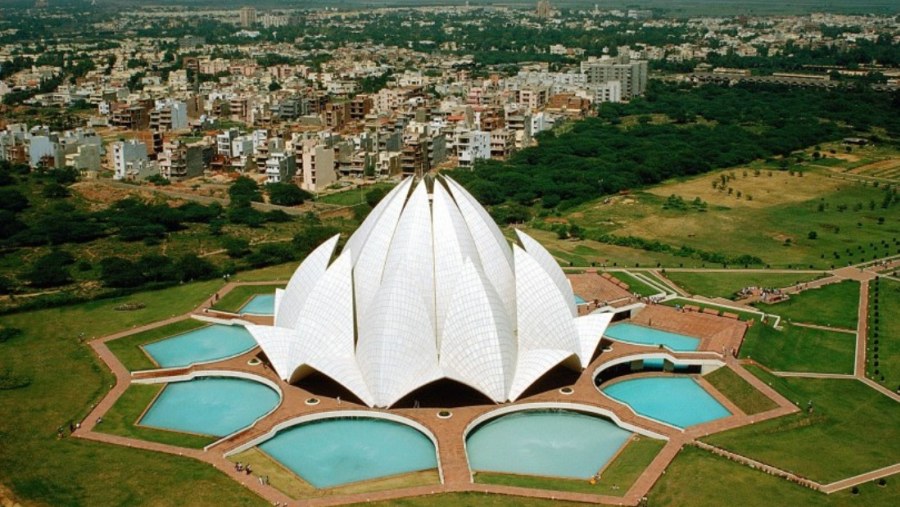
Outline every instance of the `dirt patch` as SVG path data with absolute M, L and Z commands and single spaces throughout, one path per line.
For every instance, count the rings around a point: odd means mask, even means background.
M 879 176 L 879 173 L 885 173 L 900 168 L 900 159 L 892 158 L 860 166 L 848 172 L 855 174 L 861 174 L 875 176 Z
M 0 484 L 0 507 L 22 507 L 21 503 L 18 503 L 10 490 L 4 486 L 5 485 Z
M 100 182 L 90 181 L 84 181 L 73 184 L 69 188 L 88 202 L 92 210 L 104 209 L 111 203 L 133 196 L 138 196 L 143 199 L 152 199 L 154 194 L 148 190 L 136 186 L 132 189 L 113 187 Z

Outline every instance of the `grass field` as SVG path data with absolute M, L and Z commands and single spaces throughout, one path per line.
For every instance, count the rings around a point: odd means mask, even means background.
M 744 167 L 723 170 L 686 179 L 666 182 L 631 194 L 598 199 L 565 211 L 561 220 L 580 225 L 591 238 L 604 233 L 661 241 L 675 249 L 685 246 L 709 252 L 719 252 L 729 256 L 756 255 L 771 267 L 796 267 L 824 269 L 897 253 L 900 234 L 900 204 L 882 208 L 884 188 L 832 176 L 844 169 L 845 162 L 839 162 L 836 167 L 815 167 L 805 164 L 803 174 L 780 171 L 773 165 L 759 161 Z M 557 240 L 552 232 L 544 231 L 541 240 L 559 257 L 579 265 L 588 265 L 592 262 L 630 266 L 700 267 L 706 264 L 698 259 L 586 241 Z M 697 198 L 706 203 L 705 212 L 690 206 L 685 209 L 664 208 L 667 198 L 675 194 L 689 203 Z M 725 176 L 733 193 L 713 189 L 712 184 Z M 528 233 L 538 236 L 537 227 L 530 227 Z M 898 158 L 892 151 L 881 156 Z
M 724 395 L 746 414 L 756 414 L 777 408 L 777 404 L 748 383 L 728 367 L 722 367 L 703 377 L 717 390 Z
M 900 389 L 900 283 L 882 278 L 875 282 L 870 283 L 869 297 L 870 301 L 869 330 L 869 338 L 867 346 L 868 368 L 874 379 L 892 390 Z M 878 322 L 875 321 L 876 300 L 878 313 Z M 877 353 L 878 366 L 873 365 Z M 875 374 L 876 367 L 879 373 Z
M 221 280 L 183 285 L 160 291 L 143 293 L 125 298 L 97 301 L 80 305 L 1 316 L 0 325 L 23 329 L 23 334 L 0 344 L 3 367 L 31 381 L 27 386 L 0 392 L 0 433 L 3 443 L 0 447 L 0 479 L 25 505 L 171 505 L 179 499 L 189 498 L 192 505 L 262 506 L 266 503 L 208 465 L 184 458 L 71 438 L 56 440 L 56 428 L 81 419 L 115 381 L 86 344 L 79 343 L 78 336 L 83 331 L 87 337 L 96 337 L 186 312 L 208 297 L 221 286 Z M 134 311 L 117 311 L 113 309 L 125 301 L 140 301 L 147 307 Z
M 751 366 L 749 370 L 804 409 L 802 412 L 713 435 L 704 439 L 709 443 L 819 482 L 828 483 L 894 464 L 900 451 L 896 422 L 900 416 L 900 404 L 855 380 L 779 378 Z M 814 413 L 807 413 L 805 409 L 812 400 Z
M 209 325 L 207 323 L 189 318 L 146 331 L 107 342 L 107 346 L 129 371 L 153 369 L 158 367 L 139 346 Z
M 365 195 L 369 192 L 377 188 L 389 190 L 395 186 L 391 183 L 376 183 L 376 184 L 359 187 L 344 191 L 319 196 L 318 202 L 343 206 L 352 206 L 366 203 Z
M 789 300 L 773 304 L 758 303 L 754 305 L 765 312 L 779 315 L 789 321 L 814 324 L 849 329 L 856 329 L 859 301 L 859 282 L 849 281 L 827 285 L 817 289 L 811 289 L 795 295 L 791 295 Z
M 621 496 L 625 494 L 634 482 L 664 446 L 666 442 L 644 437 L 635 436 L 608 467 L 604 469 L 600 480 L 591 485 L 587 480 L 566 479 L 486 472 L 479 472 L 474 476 L 477 483 L 506 485 L 520 487 Z
M 109 411 L 104 415 L 103 421 L 95 428 L 99 431 L 106 433 L 183 447 L 194 448 L 201 448 L 214 442 L 217 438 L 162 430 L 137 425 L 138 420 L 164 386 L 160 384 L 152 385 L 132 384 Z
M 238 286 L 233 289 L 211 307 L 215 309 L 230 312 L 237 312 L 254 296 L 260 294 L 274 294 L 276 288 L 285 288 L 281 283 L 274 285 L 248 285 Z
M 794 274 L 757 272 L 747 273 L 740 272 L 732 273 L 724 273 L 682 272 L 667 270 L 666 277 L 690 294 L 711 297 L 720 297 L 731 298 L 740 290 L 747 287 L 783 288 L 798 283 L 807 282 L 820 278 L 821 274 L 798 273 Z
M 741 349 L 741 357 L 751 358 L 776 371 L 785 371 L 853 374 L 855 350 L 855 335 L 845 333 L 800 327 L 785 323 L 781 332 L 769 326 L 754 325 L 751 332 L 747 333 Z
M 740 505 L 744 507 L 794 506 L 839 507 L 851 506 L 884 507 L 893 506 L 900 491 L 900 481 L 889 477 L 887 486 L 882 488 L 870 483 L 859 485 L 860 493 L 855 497 L 847 490 L 829 495 L 825 495 L 731 461 L 689 445 L 682 450 L 650 492 L 648 506 L 687 507 L 719 507 L 725 505 Z

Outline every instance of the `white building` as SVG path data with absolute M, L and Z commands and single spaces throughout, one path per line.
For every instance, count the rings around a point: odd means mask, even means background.
M 142 142 L 135 139 L 125 141 L 118 141 L 112 144 L 112 161 L 114 173 L 113 178 L 116 180 L 127 180 L 136 179 L 135 176 L 141 174 L 149 164 L 146 145 Z
M 496 402 L 514 401 L 544 374 L 561 364 L 579 371 L 588 366 L 613 315 L 601 312 L 578 317 L 572 287 L 553 257 L 538 242 L 521 232 L 512 248 L 488 214 L 468 192 L 447 177 L 416 184 L 409 177 L 387 195 L 351 237 L 337 258 L 332 259 L 339 237 L 335 236 L 311 253 L 295 272 L 285 290 L 276 290 L 274 326 L 247 325 L 280 378 L 293 383 L 314 370 L 332 378 L 369 406 L 389 407 L 416 389 L 438 380 L 450 379 L 468 386 Z
M 288 153 L 282 152 L 274 152 L 266 161 L 266 165 L 265 170 L 267 183 L 276 183 L 289 182 L 296 172 L 296 165 L 295 158 Z

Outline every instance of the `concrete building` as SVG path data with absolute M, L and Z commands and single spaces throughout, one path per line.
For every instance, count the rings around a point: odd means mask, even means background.
M 257 23 L 257 16 L 256 9 L 252 7 L 246 6 L 241 8 L 239 12 L 240 18 L 240 26 L 245 28 L 249 28 L 253 26 Z
M 309 139 L 302 142 L 302 179 L 301 188 L 308 191 L 316 192 L 326 187 L 336 181 L 337 175 L 335 168 L 335 153 L 333 148 L 326 147 L 324 143 L 317 139 Z
M 112 144 L 112 162 L 114 173 L 113 178 L 116 180 L 136 180 L 143 179 L 148 176 L 149 162 L 146 145 L 142 142 L 133 139 L 126 141 L 118 141 Z
M 289 153 L 282 151 L 277 152 L 273 152 L 266 161 L 265 168 L 266 179 L 267 183 L 280 183 L 290 181 L 294 176 L 296 172 L 296 165 L 295 158 Z
M 630 61 L 627 56 L 613 58 L 603 58 L 599 59 L 593 58 L 581 62 L 581 72 L 587 76 L 587 85 L 599 85 L 612 81 L 617 81 L 621 83 L 621 92 L 622 98 L 627 99 L 642 95 L 646 89 L 648 66 L 647 61 Z

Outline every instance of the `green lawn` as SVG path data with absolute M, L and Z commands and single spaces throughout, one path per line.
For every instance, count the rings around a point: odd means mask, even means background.
M 261 294 L 273 294 L 277 288 L 284 288 L 284 284 L 278 284 L 274 285 L 248 285 L 238 286 L 233 289 L 212 306 L 212 308 L 228 312 L 238 312 L 253 296 Z
M 782 331 L 757 323 L 748 330 L 740 352 L 741 357 L 751 358 L 776 371 L 791 371 L 825 373 L 853 373 L 856 335 L 846 333 L 807 328 L 784 323 Z
M 811 281 L 821 276 L 817 274 L 801 273 L 793 274 L 771 273 L 731 273 L 711 272 L 707 273 L 695 272 L 680 272 L 668 270 L 665 276 L 691 294 L 709 297 L 720 297 L 731 298 L 740 290 L 750 286 L 773 288 L 782 288 L 797 283 Z
M 744 380 L 729 367 L 722 367 L 703 377 L 706 380 L 742 410 L 745 414 L 756 414 L 777 408 L 777 404 Z
M 849 280 L 840 283 L 827 285 L 818 289 L 811 289 L 792 296 L 786 301 L 774 304 L 759 303 L 755 305 L 763 311 L 781 316 L 786 320 L 851 329 L 856 329 L 859 300 L 859 283 Z
M 666 442 L 645 437 L 635 436 L 609 466 L 603 471 L 600 481 L 592 485 L 586 480 L 578 480 L 487 472 L 478 472 L 475 477 L 475 483 L 496 484 L 530 488 L 577 492 L 618 496 L 623 496 L 664 446 Z
M 15 375 L 30 379 L 30 384 L 22 388 L 0 391 L 0 464 L 0 479 L 24 505 L 171 505 L 189 497 L 191 505 L 218 506 L 222 505 L 263 506 L 267 503 L 208 465 L 185 458 L 72 438 L 56 439 L 56 429 L 83 418 L 115 381 L 88 345 L 79 343 L 78 335 L 83 331 L 87 337 L 101 336 L 190 311 L 222 285 L 220 280 L 182 285 L 159 291 L 142 293 L 125 298 L 2 316 L 0 325 L 23 329 L 21 335 L 0 344 L 0 363 Z M 139 301 L 147 306 L 135 311 L 117 311 L 113 309 L 125 301 Z
M 709 443 L 819 482 L 828 483 L 894 464 L 900 454 L 900 441 L 897 437 L 897 422 L 900 418 L 900 404 L 855 380 L 780 378 L 766 373 L 757 367 L 748 367 L 748 369 L 805 410 L 798 413 L 717 434 L 703 439 Z M 809 401 L 813 402 L 814 413 L 807 413 L 805 409 Z
M 882 278 L 870 284 L 869 298 L 870 302 L 868 352 L 868 369 L 874 379 L 892 390 L 900 389 L 900 283 Z M 873 374 L 876 369 L 874 363 L 876 352 L 878 356 L 878 375 Z M 878 307 L 878 322 L 875 316 L 876 300 Z
M 319 196 L 318 201 L 319 202 L 343 206 L 351 206 L 366 203 L 365 195 L 369 192 L 377 188 L 382 188 L 386 190 L 391 190 L 395 185 L 391 183 L 376 183 L 376 184 L 359 187 L 344 191 Z
M 897 497 L 900 493 L 900 480 L 896 476 L 888 479 L 886 487 L 882 488 L 872 483 L 865 483 L 859 486 L 860 494 L 854 497 L 848 490 L 826 495 L 712 454 L 698 448 L 689 446 L 682 450 L 648 494 L 650 506 L 687 507 L 719 507 L 725 505 L 738 505 L 745 507 L 793 506 L 802 507 L 842 507 L 846 506 L 887 507 L 895 505 Z
M 107 346 L 129 371 L 153 369 L 158 367 L 147 355 L 140 346 L 195 329 L 209 325 L 208 323 L 189 318 L 177 322 L 132 335 L 107 342 Z
M 626 272 L 617 271 L 609 273 L 628 285 L 629 285 L 629 291 L 638 293 L 643 296 L 649 296 L 659 294 L 658 290 L 653 288 L 644 282 L 638 279 L 631 274 Z
M 511 496 L 485 493 L 466 492 L 464 493 L 454 493 L 405 498 L 386 501 L 361 503 L 352 505 L 371 507 L 426 507 L 441 506 L 464 507 L 569 507 L 584 507 L 585 503 Z
M 132 384 L 109 411 L 104 416 L 102 422 L 96 427 L 97 431 L 117 435 L 166 444 L 191 448 L 201 448 L 214 442 L 217 438 L 162 430 L 153 428 L 137 426 L 139 419 L 165 385 L 159 384 Z

